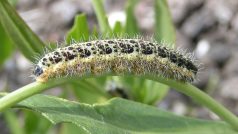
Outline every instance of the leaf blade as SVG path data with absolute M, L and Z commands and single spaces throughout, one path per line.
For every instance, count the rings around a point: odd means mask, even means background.
M 92 4 L 95 11 L 96 15 L 99 25 L 100 29 L 104 36 L 105 35 L 109 34 L 111 33 L 111 29 L 109 25 L 108 20 L 106 16 L 106 15 L 103 5 L 102 0 L 92 0 Z
M 135 6 L 138 1 L 136 0 L 129 0 L 127 4 L 126 11 L 126 20 L 125 29 L 125 33 L 129 35 L 130 37 L 134 37 L 135 35 L 139 34 L 139 29 L 137 24 L 136 19 L 134 15 L 134 10 Z
M 5 0 L 1 0 L 0 3 L 0 21 L 5 29 L 5 30 L 11 39 L 13 43 L 17 46 L 24 55 L 27 58 L 32 61 L 34 61 L 34 57 L 31 55 L 35 55 L 35 53 L 40 53 L 40 55 L 43 51 L 44 44 L 32 31 L 26 24 L 23 20 L 17 13 L 11 5 Z
M 174 47 L 176 39 L 175 29 L 172 20 L 171 15 L 169 10 L 168 5 L 166 0 L 155 0 L 155 8 L 154 6 L 155 12 L 155 17 L 156 21 L 155 26 L 156 37 L 155 38 L 160 42 L 166 42 L 169 48 L 170 47 Z
M 33 110 L 39 112 L 53 123 L 57 123 L 68 122 L 75 124 L 79 127 L 92 133 L 123 133 L 159 133 L 169 134 L 175 132 L 186 134 L 190 134 L 191 133 L 195 134 L 204 133 L 214 134 L 220 132 L 221 134 L 225 133 L 233 134 L 237 133 L 231 129 L 228 125 L 222 122 L 209 121 L 203 120 L 194 119 L 173 115 L 172 113 L 166 112 L 150 106 L 126 100 L 116 98 L 109 101 L 103 104 L 97 104 L 91 105 L 68 101 L 66 100 L 50 96 L 40 95 L 36 95 L 21 102 L 18 106 Z M 48 103 L 42 103 L 42 101 L 46 102 Z
M 84 14 L 79 14 L 81 15 L 77 15 L 75 18 L 74 24 L 73 26 L 67 34 L 66 36 L 66 40 L 69 45 L 71 43 L 71 39 L 78 41 L 88 41 L 89 37 L 89 30 L 87 22 L 86 15 Z
M 0 66 L 2 65 L 11 54 L 14 49 L 13 50 L 13 45 L 9 37 L 5 32 L 5 31 L 2 26 L 0 22 L 0 43 L 1 41 L 0 50 L 1 55 L 0 58 Z
M 24 134 L 25 132 L 21 127 L 19 124 L 19 121 L 16 114 L 12 111 L 8 111 L 10 110 L 7 111 L 3 113 L 5 114 L 3 114 L 7 123 L 8 127 L 9 128 L 11 133 L 14 134 Z

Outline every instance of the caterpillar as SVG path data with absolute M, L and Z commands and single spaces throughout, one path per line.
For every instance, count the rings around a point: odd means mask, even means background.
M 184 82 L 193 82 L 198 71 L 198 68 L 190 57 L 184 55 L 180 52 L 160 45 L 159 43 L 145 40 L 141 39 L 106 39 L 104 40 L 95 40 L 87 42 L 75 43 L 70 45 L 70 46 L 59 48 L 49 53 L 44 55 L 37 63 L 34 67 L 33 72 L 36 81 L 41 82 L 45 82 L 53 78 L 65 76 L 83 76 L 91 74 L 97 76 L 109 73 L 117 75 L 124 75 L 131 74 L 136 76 L 143 75 L 150 75 L 172 79 Z

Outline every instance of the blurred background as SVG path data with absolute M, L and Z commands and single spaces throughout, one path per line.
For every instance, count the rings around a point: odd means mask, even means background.
M 199 63 L 202 63 L 202 67 L 197 79 L 193 84 L 210 95 L 238 116 L 238 37 L 238 1 L 236 0 L 167 0 L 169 9 L 176 32 L 176 47 L 184 49 L 194 54 Z M 36 34 L 47 44 L 58 42 L 64 44 L 67 31 L 74 25 L 74 19 L 77 14 L 84 13 L 86 14 L 89 29 L 93 31 L 94 27 L 98 25 L 96 15 L 90 0 L 20 0 L 12 2 L 19 14 Z M 13 50 L 11 54 L 2 64 L 0 70 L 0 91 L 12 91 L 34 81 L 29 77 L 31 73 L 30 70 L 32 63 L 28 60 L 12 45 Z M 173 112 L 179 115 L 183 115 L 207 119 L 218 119 L 215 115 L 191 100 L 187 97 L 173 90 L 169 90 L 167 94 L 160 98 L 161 101 L 156 100 L 152 103 L 148 103 Z M 143 36 L 153 36 L 154 32 L 155 19 L 154 0 L 139 0 L 135 6 L 133 13 Z M 127 0 L 105 0 L 104 5 L 110 26 L 114 27 L 116 22 L 120 21 L 122 25 L 125 25 L 126 18 L 125 9 Z M 125 98 L 132 98 L 128 92 L 123 85 L 117 84 L 116 78 L 110 79 L 104 78 L 102 88 L 108 90 L 108 93 L 113 96 L 116 94 Z M 9 118 L 13 116 L 8 114 L 0 115 L 0 125 L 1 133 L 9 133 Z M 63 91 L 58 88 L 46 91 L 46 94 L 58 95 L 64 97 Z M 26 112 L 30 115 L 20 116 L 19 122 L 24 122 L 24 118 L 37 117 L 39 116 Z M 67 96 L 73 100 L 75 92 L 66 92 Z M 120 92 L 114 94 L 114 89 Z M 68 84 L 64 88 L 70 88 Z M 139 102 L 140 99 L 133 99 Z

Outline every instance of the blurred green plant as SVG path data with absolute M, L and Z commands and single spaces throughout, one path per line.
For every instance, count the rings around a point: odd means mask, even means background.
M 0 60 L 0 66 L 2 65 L 11 54 L 14 49 L 13 50 L 13 45 L 10 38 L 9 37 L 5 32 L 5 31 L 2 26 L 0 22 L 0 55 L 1 53 Z
M 139 35 L 140 33 L 136 20 L 135 16 L 134 15 L 134 10 L 136 9 L 134 9 L 138 1 L 139 0 L 130 0 L 127 2 L 126 9 L 126 19 L 125 30 L 124 34 L 126 34 L 130 36 L 131 37 L 136 36 L 134 35 Z
M 155 22 L 156 29 L 155 27 L 156 34 L 155 38 L 159 41 L 161 42 L 165 42 L 167 46 L 168 45 L 170 46 L 168 47 L 174 48 L 174 44 L 176 40 L 176 35 L 174 27 L 170 13 L 168 9 L 168 6 L 166 0 L 155 0 L 155 16 L 156 24 Z
M 207 107 L 214 112 L 228 123 L 234 128 L 238 129 L 238 119 L 226 109 L 208 96 L 191 85 L 174 81 L 159 79 L 159 80 L 145 76 L 140 78 L 128 77 L 106 76 L 98 78 L 91 77 L 90 79 L 82 78 L 69 78 L 53 80 L 43 84 L 35 82 L 25 86 L 5 96 L 0 99 L 0 111 L 13 106 L 19 108 L 25 108 L 39 113 L 44 116 L 53 123 L 58 123 L 69 122 L 75 124 L 61 124 L 60 133 L 75 133 L 79 132 L 86 133 L 122 133 L 120 132 L 135 133 L 143 132 L 150 133 L 163 133 L 167 132 L 186 133 L 194 133 L 198 130 L 197 132 L 214 133 L 221 131 L 229 133 L 236 133 L 225 122 L 205 121 L 175 116 L 167 112 L 163 112 L 152 107 L 125 100 L 118 99 L 108 100 L 112 97 L 105 89 L 108 81 L 113 81 L 125 88 L 129 94 L 130 98 L 136 101 L 152 105 L 161 100 L 166 96 L 168 89 L 168 85 L 191 97 L 196 101 Z M 106 14 L 101 0 L 92 0 L 92 4 L 95 10 L 99 25 L 100 32 L 96 26 L 92 32 L 89 31 L 86 15 L 82 14 L 76 16 L 73 27 L 66 35 L 68 45 L 73 39 L 76 41 L 88 41 L 91 34 L 94 36 L 102 35 L 114 38 L 117 36 L 123 37 L 127 36 L 132 38 L 136 35 L 141 35 L 140 30 L 137 25 L 137 22 L 134 16 L 134 9 L 138 1 L 134 0 L 127 1 L 126 12 L 126 21 L 125 26 L 120 22 L 116 22 L 116 25 L 112 28 L 109 26 Z M 0 0 L 0 33 L 5 39 L 0 41 L 4 43 L 3 47 L 8 47 L 11 42 L 18 48 L 23 55 L 31 61 L 34 61 L 32 55 L 41 54 L 44 46 L 42 42 L 32 31 L 19 16 L 6 0 Z M 171 45 L 168 47 L 174 47 L 175 41 L 175 32 L 167 4 L 166 0 L 154 0 L 155 4 L 155 39 L 159 42 L 166 42 Z M 28 112 L 25 113 L 25 129 L 21 131 L 13 130 L 19 128 L 18 122 L 14 113 L 6 111 L 5 116 L 12 133 L 34 133 L 34 131 L 44 133 L 49 132 L 50 127 L 49 122 L 40 118 L 36 115 Z M 33 95 L 61 84 L 63 89 L 62 96 L 66 98 L 70 96 L 70 90 L 80 103 L 63 100 L 55 97 L 39 95 L 33 97 Z M 10 51 L 6 53 L 0 61 L 3 62 L 10 54 L 12 48 L 3 48 Z M 29 100 L 25 98 L 32 96 Z M 1 30 L 1 25 L 5 29 Z M 103 104 L 94 104 L 103 102 Z M 30 122 L 34 119 L 34 123 Z
M 72 40 L 79 41 L 88 41 L 89 37 L 89 31 L 88 24 L 86 19 L 86 15 L 84 14 L 79 14 L 81 15 L 77 15 L 75 18 L 74 24 L 72 28 L 71 29 L 67 34 L 66 38 L 66 42 L 69 44 L 71 44 Z
M 7 33 L 11 40 L 14 45 L 17 46 L 22 53 L 25 57 L 32 61 L 34 61 L 34 59 L 33 55 L 40 54 L 44 53 L 43 52 L 44 45 L 42 41 L 40 40 L 38 36 L 36 36 L 23 20 L 21 18 L 17 13 L 13 7 L 5 0 L 1 0 L 0 3 L 0 21 L 3 27 L 5 32 Z

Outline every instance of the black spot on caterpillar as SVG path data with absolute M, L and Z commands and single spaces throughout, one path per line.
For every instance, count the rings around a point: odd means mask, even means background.
M 198 71 L 198 67 L 194 64 L 192 59 L 186 56 L 175 50 L 162 46 L 155 42 L 147 41 L 140 39 L 109 39 L 107 40 L 96 40 L 88 42 L 78 43 L 73 44 L 69 46 L 57 49 L 43 56 L 38 62 L 35 66 L 33 73 L 35 80 L 41 82 L 45 82 L 49 79 L 58 77 L 63 76 L 84 76 L 90 74 L 96 75 L 100 75 L 110 73 L 117 75 L 124 75 L 128 74 L 139 75 L 153 75 L 176 80 L 184 82 L 192 82 L 195 78 Z

